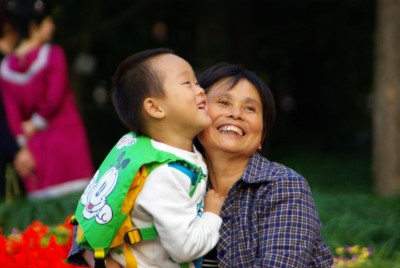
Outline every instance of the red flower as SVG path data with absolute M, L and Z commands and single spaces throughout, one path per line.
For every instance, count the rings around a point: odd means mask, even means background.
M 33 268 L 40 267 L 50 267 L 54 268 L 77 267 L 66 263 L 66 258 L 72 244 L 72 238 L 73 228 L 69 223 L 69 216 L 65 222 L 54 227 L 49 227 L 38 221 L 35 221 L 22 232 L 16 231 L 6 237 L 0 234 L 0 267 L 16 268 L 23 267 L 29 267 Z

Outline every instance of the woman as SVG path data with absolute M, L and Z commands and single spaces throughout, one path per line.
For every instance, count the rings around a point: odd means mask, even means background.
M 20 147 L 29 147 L 35 159 L 36 167 L 34 174 L 23 177 L 28 197 L 33 198 L 49 198 L 76 191 L 83 191 L 93 173 L 93 169 L 84 127 L 77 110 L 72 92 L 68 84 L 68 77 L 65 56 L 62 48 L 56 45 L 48 44 L 52 37 L 55 28 L 48 4 L 40 0 L 14 0 L 8 5 L 12 23 L 21 40 L 14 52 L 7 56 L 1 64 L 1 89 L 6 112 L 9 125 Z
M 222 63 L 209 68 L 198 76 L 198 82 L 207 92 L 209 113 L 213 123 L 197 137 L 203 148 L 209 171 L 210 187 L 226 198 L 221 214 L 223 221 L 220 240 L 216 249 L 204 258 L 203 267 L 332 267 L 332 258 L 329 247 L 323 242 L 320 231 L 320 222 L 308 184 L 302 176 L 289 168 L 277 163 L 271 162 L 261 154 L 267 143 L 275 115 L 273 97 L 268 87 L 253 73 L 239 66 Z

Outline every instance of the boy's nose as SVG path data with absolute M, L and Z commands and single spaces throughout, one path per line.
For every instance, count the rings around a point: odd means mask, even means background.
M 202 95 L 200 96 L 205 95 L 205 91 L 200 85 L 196 85 L 196 95 Z

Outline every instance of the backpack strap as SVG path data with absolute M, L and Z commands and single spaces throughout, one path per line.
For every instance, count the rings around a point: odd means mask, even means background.
M 124 235 L 124 242 L 132 245 L 138 242 L 143 241 L 147 241 L 156 239 L 158 235 L 155 225 L 153 224 L 152 226 L 145 228 L 134 228 L 128 231 Z M 179 170 L 185 174 L 191 179 L 191 183 L 194 187 L 191 190 L 189 194 L 192 196 L 198 184 L 205 175 L 202 172 L 201 168 L 197 167 L 186 162 L 178 160 L 174 162 L 169 163 L 168 166 L 175 168 Z M 137 195 L 133 198 L 136 199 Z
M 94 260 L 95 264 L 94 267 L 97 268 L 106 268 L 105 257 L 105 250 L 103 249 L 94 249 Z
M 124 236 L 124 242 L 132 245 L 138 242 L 143 241 L 147 241 L 156 239 L 158 235 L 158 233 L 154 224 L 150 227 L 146 228 L 135 228 L 126 232 Z
M 141 241 L 147 241 L 156 239 L 158 235 L 155 225 L 153 224 L 152 226 L 145 228 L 134 228 L 125 232 L 123 236 L 124 244 L 124 252 L 126 260 L 126 267 L 137 267 L 136 260 L 130 249 L 129 245 L 132 245 Z M 192 188 L 189 193 L 191 197 L 194 193 L 198 184 L 205 176 L 200 167 L 198 167 L 188 162 L 182 160 L 179 160 L 168 163 L 168 166 L 176 169 L 182 172 L 189 177 L 190 181 L 191 179 Z M 134 194 L 132 191 L 133 196 L 129 197 L 131 191 L 128 192 L 127 199 L 132 200 L 134 204 L 139 192 L 143 186 L 145 179 L 148 175 L 146 167 L 142 167 L 136 176 L 141 176 L 145 178 L 143 180 L 136 178 L 132 181 L 137 182 L 141 182 L 141 185 L 136 190 Z M 190 264 L 186 263 L 180 263 L 180 268 L 188 268 Z M 149 174 L 155 167 L 155 166 L 148 168 L 150 169 Z M 131 220 L 128 216 L 126 220 Z

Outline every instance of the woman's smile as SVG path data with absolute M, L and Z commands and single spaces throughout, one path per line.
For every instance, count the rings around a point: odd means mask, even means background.
M 228 134 L 234 134 L 240 136 L 244 136 L 245 134 L 243 130 L 239 127 L 234 125 L 227 124 L 220 127 L 218 129 L 221 133 Z

